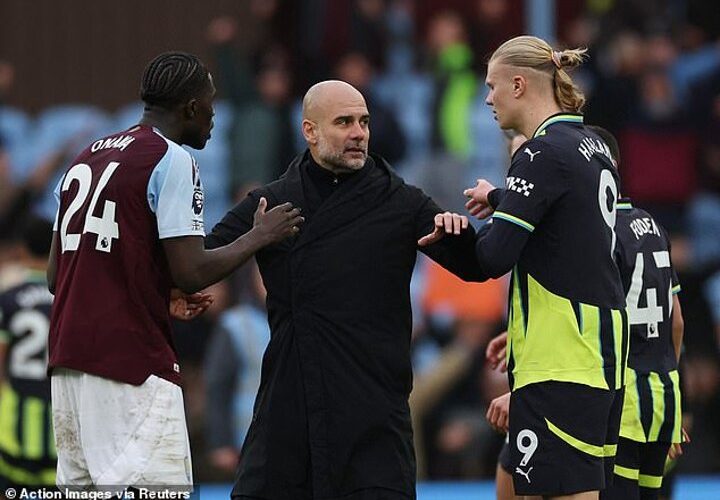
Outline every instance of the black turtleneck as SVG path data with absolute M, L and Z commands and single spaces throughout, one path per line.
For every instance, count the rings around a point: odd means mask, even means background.
M 308 151 L 305 159 L 301 164 L 301 176 L 308 182 L 304 182 L 304 192 L 306 205 L 303 209 L 304 216 L 308 216 L 315 212 L 339 187 L 348 181 L 359 177 L 358 174 L 364 171 L 368 168 L 368 161 L 360 170 L 347 173 L 336 174 L 318 164 Z

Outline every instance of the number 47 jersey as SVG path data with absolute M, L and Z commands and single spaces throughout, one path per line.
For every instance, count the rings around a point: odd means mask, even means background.
M 654 372 L 665 373 L 678 369 L 672 336 L 673 295 L 681 291 L 677 276 L 671 265 L 669 239 L 663 228 L 645 211 L 632 206 L 630 200 L 622 198 L 618 204 L 616 229 L 618 240 L 616 258 L 622 278 L 627 301 L 627 308 L 631 339 L 628 366 L 641 373 Z
M 59 206 L 55 224 L 57 273 L 49 342 L 49 369 L 64 367 L 135 385 L 142 383 L 152 374 L 176 383 L 180 383 L 180 375 L 171 335 L 168 307 L 172 281 L 161 239 L 183 236 L 203 236 L 203 192 L 197 165 L 189 153 L 151 127 L 141 125 L 93 142 L 77 157 L 56 189 Z

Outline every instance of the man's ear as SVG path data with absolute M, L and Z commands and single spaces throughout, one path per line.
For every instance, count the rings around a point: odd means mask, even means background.
M 303 119 L 302 124 L 302 132 L 305 139 L 308 144 L 313 144 L 313 145 L 317 143 L 317 139 L 316 124 L 308 119 Z
M 197 112 L 197 99 L 193 98 L 186 103 L 185 108 L 185 113 L 187 117 L 191 119 L 194 118 Z
M 522 75 L 515 75 L 512 80 L 513 90 L 513 95 L 516 99 L 520 97 L 525 93 L 527 86 L 527 82 L 526 78 Z

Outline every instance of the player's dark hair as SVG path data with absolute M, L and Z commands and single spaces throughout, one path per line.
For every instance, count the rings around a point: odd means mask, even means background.
M 33 257 L 43 258 L 47 258 L 50 252 L 52 239 L 53 227 L 51 223 L 45 219 L 35 215 L 27 215 L 21 222 L 19 230 L 19 238 Z
M 140 96 L 143 101 L 148 104 L 169 108 L 182 103 L 200 94 L 208 86 L 209 72 L 205 65 L 194 55 L 183 52 L 167 52 L 155 57 L 147 66 L 144 71 L 141 84 Z
M 618 167 L 619 167 L 620 163 L 620 151 L 618 142 L 614 135 L 606 129 L 602 127 L 594 125 L 589 125 L 588 128 L 596 134 L 606 143 L 610 150 L 610 152 Z

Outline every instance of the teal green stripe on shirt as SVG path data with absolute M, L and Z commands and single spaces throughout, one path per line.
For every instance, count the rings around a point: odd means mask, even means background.
M 502 212 L 497 211 L 493 214 L 493 218 L 498 218 L 510 222 L 519 226 L 531 232 L 533 232 L 535 228 L 533 225 L 513 215 Z
M 618 203 L 617 205 L 617 209 L 625 210 L 629 210 L 633 208 L 631 203 Z
M 569 114 L 562 114 L 560 115 L 553 116 L 542 123 L 533 136 L 534 137 L 544 134 L 545 130 L 548 126 L 558 122 L 584 123 L 583 116 L 579 115 Z
M 681 290 L 681 285 L 678 284 L 672 288 L 672 294 L 676 294 L 680 292 Z

